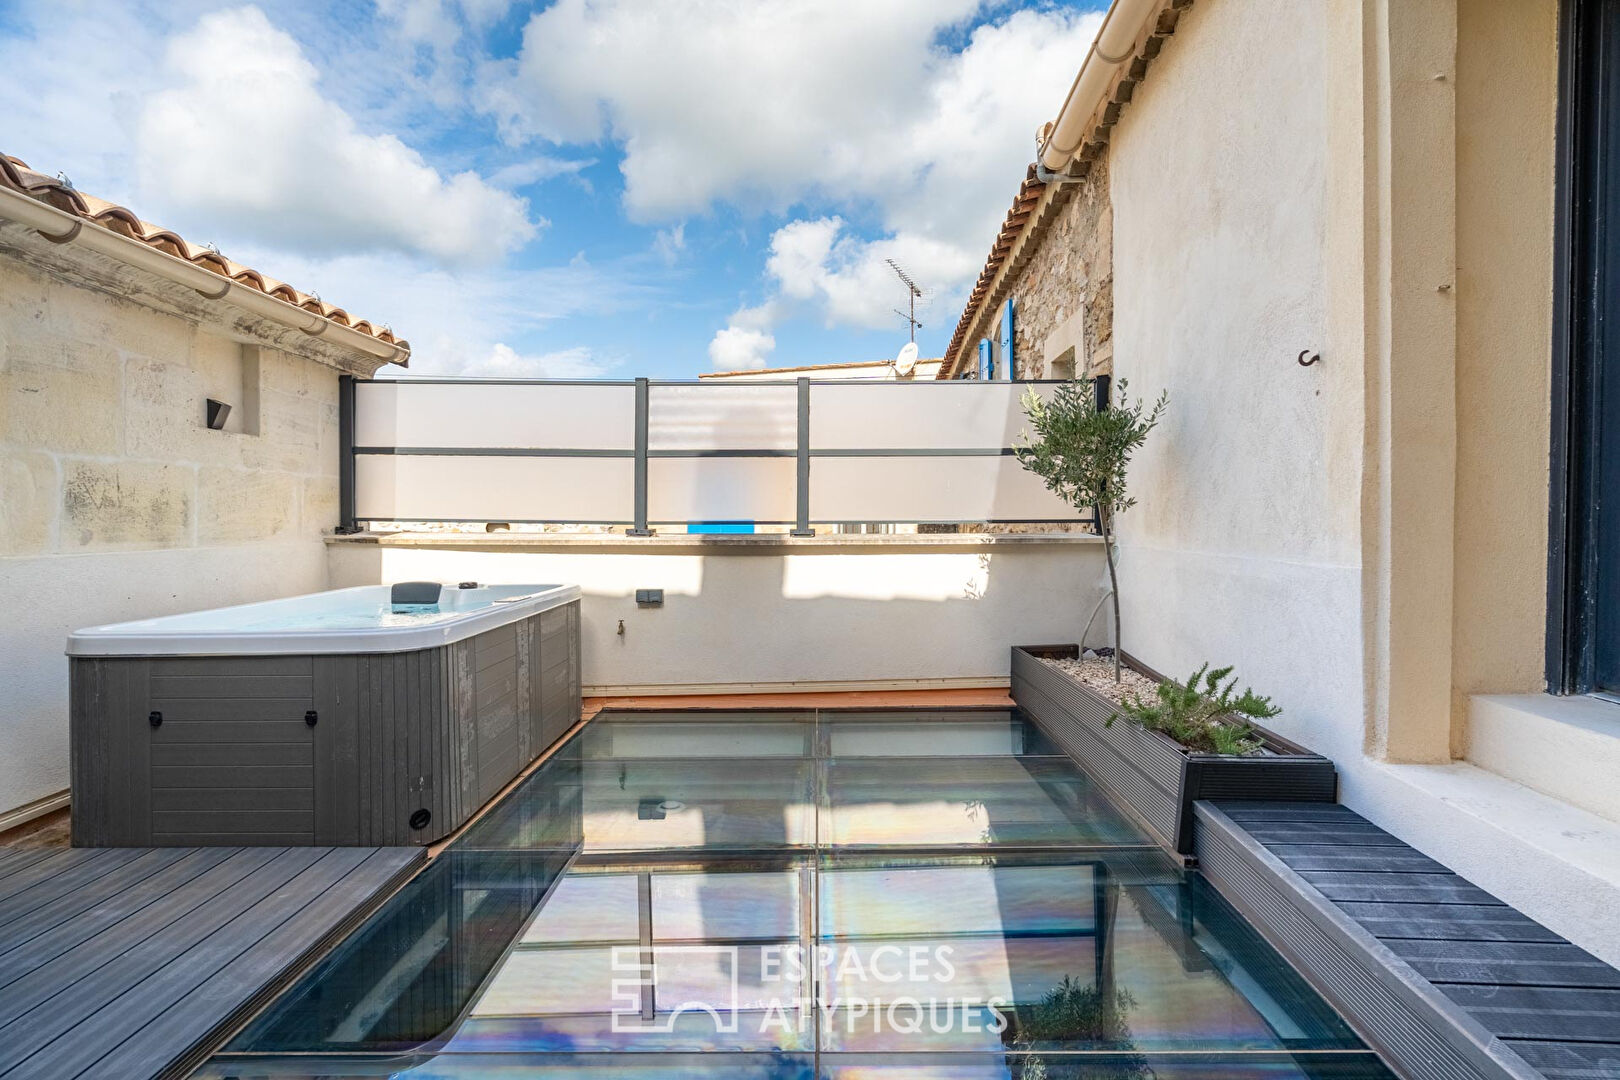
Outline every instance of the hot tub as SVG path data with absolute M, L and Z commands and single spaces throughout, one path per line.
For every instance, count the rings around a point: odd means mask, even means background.
M 70 636 L 73 840 L 80 846 L 217 845 L 386 845 L 433 842 L 453 831 L 579 720 L 579 588 L 566 585 L 441 586 L 415 582 L 409 586 L 368 586 L 85 629 Z

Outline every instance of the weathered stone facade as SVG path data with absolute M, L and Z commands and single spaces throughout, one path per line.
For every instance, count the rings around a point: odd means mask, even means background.
M 269 348 L 246 345 L 184 320 L 56 280 L 38 270 L 10 260 L 0 264 L 0 324 L 7 328 L 0 356 L 0 487 L 0 557 L 197 546 L 302 538 L 313 545 L 337 520 L 337 371 Z M 204 401 L 212 395 L 234 407 L 226 431 L 206 428 Z
M 1113 295 L 1112 220 L 1106 155 L 1093 162 L 1086 177 L 1049 196 L 1066 200 L 1039 241 L 1011 291 L 1016 306 L 1014 319 L 1016 374 L 1019 378 L 1054 378 L 1053 362 L 1073 347 L 1074 375 L 1101 374 L 1111 372 Z

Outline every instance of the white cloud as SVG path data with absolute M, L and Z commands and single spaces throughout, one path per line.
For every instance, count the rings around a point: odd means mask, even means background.
M 717 332 L 708 347 L 708 354 L 715 370 L 726 371 L 758 369 L 766 367 L 768 358 L 775 347 L 775 337 L 766 331 L 735 326 L 729 326 Z
M 973 14 L 980 0 L 778 0 L 740 5 L 729 0 L 685 0 L 652 5 L 636 0 L 561 0 L 530 18 L 517 60 L 495 68 L 483 100 L 512 141 L 590 142 L 608 137 L 623 144 L 626 209 L 641 221 L 700 211 L 717 199 L 782 205 L 823 185 L 844 194 L 873 195 L 887 179 L 921 165 L 897 159 L 896 140 L 925 104 L 928 79 L 945 54 L 933 44 L 937 34 Z
M 754 307 L 742 307 L 732 314 L 726 327 L 716 332 L 708 347 L 708 354 L 714 370 L 750 370 L 766 367 L 776 344 L 775 338 L 770 329 L 781 317 L 782 301 L 774 300 Z
M 652 246 L 652 252 L 667 265 L 675 265 L 685 248 L 685 223 L 679 223 L 670 228 L 657 230 Z
M 191 31 L 170 41 L 166 64 L 174 85 L 148 97 L 140 114 L 136 159 L 144 205 L 183 207 L 189 220 L 272 243 L 318 252 L 385 248 L 463 264 L 494 260 L 532 239 L 538 233 L 524 200 L 490 185 L 472 171 L 446 177 L 394 135 L 364 133 L 350 114 L 320 94 L 317 72 L 292 37 L 272 25 L 260 9 L 249 7 L 206 14 Z
M 717 203 L 778 210 L 806 201 L 842 207 L 878 220 L 878 239 L 835 216 L 798 219 L 777 230 L 772 239 L 766 287 L 835 325 L 890 326 L 905 294 L 883 260 L 894 257 L 940 300 L 958 302 L 975 276 L 1034 150 L 1037 126 L 1054 115 L 1101 20 L 1099 11 L 1021 10 L 976 28 L 959 52 L 943 46 L 939 37 L 986 6 L 975 0 L 772 0 L 740 7 L 725 0 L 684 0 L 651 6 L 632 0 L 561 0 L 529 21 L 518 60 L 487 68 L 482 102 L 513 143 L 611 140 L 622 146 L 625 208 L 633 219 L 653 221 L 702 212 Z M 757 357 L 760 327 L 753 334 L 729 335 L 723 348 L 728 356 Z
M 519 188 L 561 176 L 578 177 L 583 170 L 596 164 L 596 158 L 571 159 L 544 155 L 538 155 L 499 169 L 490 176 L 490 183 L 503 188 Z M 580 183 L 589 189 L 589 182 L 580 178 Z
M 601 378 L 614 366 L 615 361 L 605 361 L 597 357 L 590 348 L 581 346 L 540 354 L 521 354 L 504 343 L 496 343 L 485 355 L 462 362 L 452 367 L 442 367 L 434 373 L 484 377 L 578 379 Z

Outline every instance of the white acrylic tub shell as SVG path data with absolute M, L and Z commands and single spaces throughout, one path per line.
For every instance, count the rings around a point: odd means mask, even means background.
M 463 590 L 449 583 L 443 587 L 437 611 L 395 615 L 392 610 L 389 585 L 364 586 L 82 629 L 68 636 L 67 655 L 81 657 L 134 656 L 306 655 L 404 652 L 447 645 L 578 599 L 581 591 L 577 585 L 495 585 Z

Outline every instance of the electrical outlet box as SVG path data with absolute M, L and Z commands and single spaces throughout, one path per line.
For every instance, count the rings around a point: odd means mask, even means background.
M 637 606 L 648 607 L 661 607 L 664 602 L 664 589 L 637 589 L 635 596 Z

